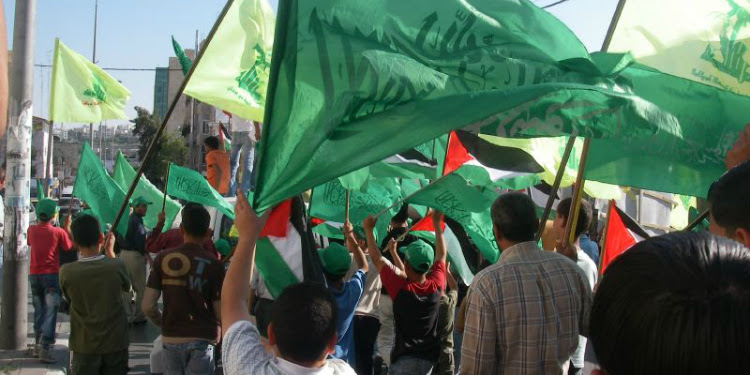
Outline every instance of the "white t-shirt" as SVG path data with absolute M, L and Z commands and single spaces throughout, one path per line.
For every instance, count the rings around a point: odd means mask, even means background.
M 255 138 L 255 127 L 252 121 L 241 118 L 236 116 L 232 118 L 232 129 L 231 127 L 232 132 L 250 132 L 254 140 Z
M 584 273 L 592 291 L 596 283 L 598 273 L 596 265 L 588 255 L 579 248 L 577 250 L 578 260 L 577 265 Z M 586 337 L 579 335 L 579 343 L 575 352 L 571 357 L 571 362 L 578 368 L 583 368 L 586 345 L 587 341 Z

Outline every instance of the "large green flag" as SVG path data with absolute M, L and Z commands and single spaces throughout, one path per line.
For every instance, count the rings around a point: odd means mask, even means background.
M 67 47 L 57 37 L 55 44 L 50 95 L 49 120 L 55 122 L 88 123 L 111 119 L 129 119 L 124 110 L 130 96 L 130 92 L 116 80 L 90 61 Z
M 384 209 L 391 206 L 402 198 L 400 185 L 392 178 L 369 179 L 364 191 L 350 190 L 349 219 L 354 224 L 359 224 L 369 215 L 374 215 Z M 309 216 L 337 223 L 344 223 L 346 188 L 336 179 L 313 189 L 309 209 Z M 379 217 L 376 223 L 375 232 L 377 239 L 385 236 L 390 220 L 400 209 L 400 205 L 396 205 Z
M 499 250 L 494 240 L 490 210 L 491 204 L 497 196 L 495 192 L 487 188 L 471 186 L 461 177 L 455 174 L 451 174 L 434 182 L 409 198 L 407 202 L 434 208 L 460 224 L 475 244 L 485 259 L 492 263 L 496 262 L 499 256 Z
M 487 1 L 471 5 L 462 0 L 407 2 L 395 0 L 331 0 L 309 1 L 292 0 L 280 2 L 264 133 L 258 164 L 255 207 L 263 209 L 298 193 L 459 128 L 501 136 L 555 136 L 569 134 L 618 139 L 635 134 L 676 131 L 673 118 L 634 94 L 617 75 L 631 60 L 619 64 L 593 60 L 577 37 L 561 22 L 529 1 Z M 518 107 L 532 115 L 499 116 Z M 547 126 L 538 117 L 557 120 Z
M 174 36 L 172 36 L 172 44 L 175 54 L 178 59 L 181 66 L 182 72 L 186 77 L 192 65 L 192 62 L 186 55 L 180 44 L 175 40 Z
M 72 194 L 85 202 L 98 216 L 106 224 L 112 225 L 125 198 L 126 193 L 107 173 L 104 167 L 99 159 L 86 141 L 82 148 Z M 122 235 L 126 235 L 128 223 L 128 212 L 126 211 L 120 221 L 116 231 Z
M 143 223 L 149 228 L 155 228 L 158 220 L 157 216 L 161 211 L 165 194 L 158 189 L 147 179 L 142 175 L 132 195 L 134 197 L 142 196 L 154 204 L 148 210 Z M 112 176 L 114 180 L 124 191 L 128 190 L 136 175 L 134 168 L 130 165 L 121 152 L 118 152 L 114 167 Z M 181 208 L 180 203 L 168 197 L 165 208 L 165 221 L 163 230 L 165 231 L 171 228 L 174 220 Z
M 266 0 L 234 0 L 218 29 L 204 51 L 200 62 L 196 67 L 185 89 L 185 94 L 238 116 L 254 121 L 263 122 L 271 57 L 271 49 L 273 45 L 275 18 L 272 9 Z
M 230 204 L 214 189 L 210 185 L 207 180 L 196 171 L 170 163 L 169 170 L 169 176 L 166 190 L 168 195 L 177 198 L 211 207 L 215 207 L 226 216 L 234 219 L 234 207 Z

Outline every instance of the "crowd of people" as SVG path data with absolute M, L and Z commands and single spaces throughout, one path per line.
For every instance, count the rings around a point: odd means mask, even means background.
M 242 193 L 237 195 L 234 221 L 239 237 L 230 262 L 223 262 L 211 239 L 211 216 L 205 207 L 190 202 L 182 208 L 180 229 L 146 234 L 142 219 L 151 203 L 141 198 L 134 199 L 127 235 L 119 239 L 103 233 L 101 223 L 93 214 L 64 219 L 60 228 L 51 224 L 60 211 L 54 201 L 43 199 L 37 205 L 38 224 L 29 227 L 36 355 L 50 361 L 49 350 L 55 339 L 55 320 L 61 295 L 70 303 L 72 368 L 74 374 L 125 374 L 128 370 L 128 324 L 141 324 L 147 319 L 161 329 L 161 364 L 165 374 L 211 374 L 216 372 L 219 347 L 224 374 L 582 374 L 588 339 L 600 366 L 595 372 L 608 375 L 739 373 L 750 371 L 750 361 L 745 354 L 750 334 L 750 190 L 750 160 L 734 167 L 713 184 L 707 196 L 711 208 L 710 233 L 680 232 L 647 239 L 620 255 L 600 277 L 596 263 L 581 244 L 592 215 L 589 204 L 582 202 L 571 244 L 566 246 L 565 230 L 572 213 L 572 200 L 566 199 L 558 203 L 552 228 L 558 242 L 556 251 L 543 251 L 535 240 L 539 223 L 534 202 L 524 193 L 501 194 L 491 206 L 492 229 L 500 254 L 499 260 L 478 272 L 459 302 L 460 283 L 452 275 L 439 211 L 430 213 L 435 231 L 434 241 L 424 241 L 407 232 L 404 208 L 396 215 L 386 236 L 378 244 L 374 231 L 376 220 L 372 215 L 359 224 L 344 223 L 342 243 L 333 241 L 317 253 L 325 282 L 304 281 L 287 287 L 275 298 L 263 292 L 264 283 L 255 266 L 256 244 L 269 213 L 257 216 Z M 78 261 L 58 267 L 57 252 L 77 249 Z M 147 277 L 144 256 L 152 263 Z M 164 216 L 160 215 L 158 229 L 163 229 Z

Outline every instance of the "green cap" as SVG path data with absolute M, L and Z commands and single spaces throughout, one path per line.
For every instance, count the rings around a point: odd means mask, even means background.
M 214 245 L 217 251 L 223 256 L 224 256 L 228 255 L 231 250 L 231 246 L 229 242 L 225 239 L 221 238 L 214 242 Z
M 317 251 L 324 269 L 327 273 L 333 276 L 343 276 L 348 270 L 351 264 L 351 257 L 348 250 L 342 245 L 334 242 L 327 247 Z
M 38 217 L 45 220 L 53 217 L 59 210 L 59 206 L 54 200 L 47 198 L 38 201 L 36 207 L 36 213 Z
M 149 205 L 153 203 L 149 201 L 145 198 L 146 197 L 141 196 L 138 196 L 131 201 L 131 207 L 135 207 L 141 205 Z
M 432 267 L 434 259 L 434 252 L 431 246 L 422 240 L 417 240 L 408 245 L 405 250 L 405 258 L 407 263 L 416 271 L 420 273 L 426 273 Z

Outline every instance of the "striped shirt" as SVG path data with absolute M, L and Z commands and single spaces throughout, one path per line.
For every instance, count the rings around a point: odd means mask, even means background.
M 476 276 L 469 291 L 461 360 L 461 374 L 562 374 L 578 344 L 579 333 L 588 334 L 588 317 L 592 299 L 591 289 L 583 273 L 573 261 L 559 254 L 540 250 L 535 242 L 524 242 L 511 247 L 503 251 L 497 264 L 489 267 Z

